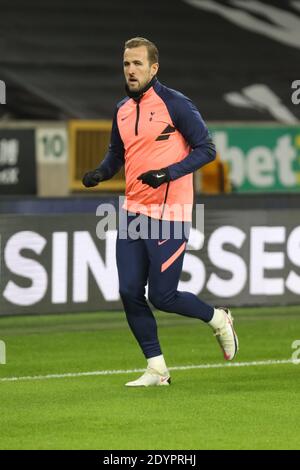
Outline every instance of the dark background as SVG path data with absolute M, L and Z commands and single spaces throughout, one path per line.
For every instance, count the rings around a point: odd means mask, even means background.
M 206 120 L 238 120 L 243 121 L 275 120 L 267 111 L 235 107 L 225 102 L 223 97 L 226 92 L 239 91 L 244 87 L 257 83 L 267 85 L 299 119 L 300 106 L 296 107 L 291 102 L 291 83 L 300 77 L 300 48 L 285 45 L 264 35 L 249 31 L 216 14 L 195 8 L 182 0 L 132 0 L 128 2 L 117 0 L 0 0 L 0 77 L 7 82 L 8 105 L 4 109 L 0 107 L 0 112 L 19 118 L 51 119 L 86 118 L 111 118 L 115 105 L 124 95 L 124 84 L 122 66 L 123 43 L 126 39 L 138 35 L 148 38 L 156 43 L 160 51 L 160 80 L 168 86 L 180 90 L 194 101 Z M 298 17 L 300 26 L 300 12 L 292 8 L 289 1 L 265 1 L 261 3 L 276 6 Z M 261 15 L 249 13 L 269 25 L 273 22 Z M 225 1 L 219 0 L 218 4 L 237 8 L 229 0 Z

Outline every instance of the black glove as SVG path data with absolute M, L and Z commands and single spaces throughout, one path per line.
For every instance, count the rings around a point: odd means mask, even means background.
M 97 186 L 100 182 L 104 180 L 104 176 L 100 169 L 96 169 L 86 173 L 83 177 L 82 182 L 85 187 L 92 187 Z
M 164 169 L 156 170 L 151 170 L 140 175 L 137 179 L 142 181 L 143 184 L 147 184 L 153 188 L 157 188 L 162 184 L 170 181 L 170 177 L 169 172 L 167 168 L 162 168 Z

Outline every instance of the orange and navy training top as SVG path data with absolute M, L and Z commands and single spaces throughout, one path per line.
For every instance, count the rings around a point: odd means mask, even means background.
M 193 172 L 208 163 L 214 160 L 216 154 L 214 145 L 207 128 L 199 112 L 191 100 L 182 94 L 163 85 L 154 76 L 146 92 L 138 99 L 127 97 L 118 103 L 113 119 L 111 139 L 109 149 L 100 167 L 105 179 L 111 179 L 125 163 L 125 172 L 126 184 L 124 208 L 131 212 L 144 214 L 157 219 L 191 221 L 193 198 Z M 157 170 L 168 167 L 171 182 L 163 184 L 155 189 L 142 183 L 137 177 L 142 173 L 152 170 Z

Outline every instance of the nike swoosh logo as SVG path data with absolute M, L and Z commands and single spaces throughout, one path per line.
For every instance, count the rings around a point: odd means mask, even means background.
M 166 175 L 161 175 L 157 174 L 156 176 L 157 178 L 161 178 L 165 176 Z
M 160 382 L 163 383 L 168 381 L 169 379 L 169 377 L 161 377 Z
M 159 246 L 163 244 L 169 240 L 167 238 L 166 240 L 160 241 L 158 241 L 158 244 Z

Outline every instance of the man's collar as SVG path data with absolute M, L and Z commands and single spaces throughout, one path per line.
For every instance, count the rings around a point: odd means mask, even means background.
M 142 90 L 134 91 L 130 91 L 128 86 L 126 83 L 125 87 L 127 95 L 131 98 L 138 102 L 147 91 L 157 82 L 157 79 L 156 74 L 151 80 Z

